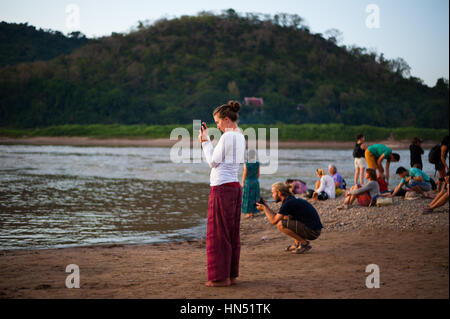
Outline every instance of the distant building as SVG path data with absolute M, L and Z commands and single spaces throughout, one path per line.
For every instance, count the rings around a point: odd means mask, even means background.
M 244 100 L 245 105 L 252 106 L 253 106 L 253 113 L 264 113 L 264 103 L 262 98 L 252 97 L 245 97 Z
M 304 104 L 297 104 L 297 111 L 305 110 L 306 109 L 306 105 Z
M 252 97 L 244 97 L 245 105 L 250 105 L 262 107 L 264 104 L 264 103 L 262 98 Z

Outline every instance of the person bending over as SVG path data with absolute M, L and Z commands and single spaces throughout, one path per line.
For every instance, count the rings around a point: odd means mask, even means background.
M 431 190 L 431 184 L 430 179 L 422 170 L 413 167 L 408 170 L 403 167 L 399 167 L 396 172 L 402 180 L 397 186 L 391 195 L 388 196 L 393 197 L 398 193 L 404 184 L 406 187 L 420 194 L 425 198 L 433 198 L 425 193 Z
M 400 155 L 391 151 L 393 150 L 383 144 L 376 144 L 368 147 L 365 152 L 365 156 L 367 163 L 368 167 L 374 169 L 378 170 L 378 177 L 386 176 L 386 181 L 388 187 L 389 185 L 389 178 L 390 174 L 389 170 L 391 162 L 398 162 L 400 159 Z M 382 161 L 386 159 L 385 169 L 383 168 Z
M 282 202 L 281 208 L 277 214 L 265 204 L 256 203 L 257 209 L 264 212 L 271 224 L 276 225 L 280 231 L 294 239 L 294 245 L 289 246 L 284 250 L 298 254 L 303 254 L 311 249 L 310 241 L 317 239 L 320 235 L 323 227 L 316 209 L 307 201 L 299 198 L 295 198 L 290 191 L 288 186 L 285 183 L 279 182 L 272 185 L 272 198 L 277 202 Z

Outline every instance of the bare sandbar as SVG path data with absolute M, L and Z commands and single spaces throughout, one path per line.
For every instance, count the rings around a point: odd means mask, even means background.
M 431 214 L 423 215 L 422 208 L 429 200 L 416 200 L 410 201 L 394 198 L 394 206 L 364 208 L 356 207 L 346 211 L 338 211 L 334 208 L 343 201 L 343 197 L 316 204 L 325 228 L 321 236 L 312 243 L 313 249 L 304 255 L 296 255 L 282 251 L 292 241 L 282 234 L 262 216 L 241 220 L 241 247 L 240 284 L 224 288 L 211 288 L 203 286 L 206 279 L 206 251 L 204 239 L 188 241 L 141 245 L 111 245 L 39 250 L 18 250 L 0 251 L 0 298 L 212 298 L 216 299 L 289 298 L 442 298 L 449 299 L 449 253 L 448 204 Z M 80 289 L 66 288 L 65 281 L 68 274 L 65 270 L 68 264 L 77 264 L 80 269 Z M 366 288 L 366 267 L 371 264 L 378 265 L 380 272 L 380 288 Z

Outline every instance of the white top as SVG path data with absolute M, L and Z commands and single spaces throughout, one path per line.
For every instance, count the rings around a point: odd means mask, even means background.
M 244 163 L 244 158 L 246 143 L 244 136 L 241 132 L 233 131 L 226 131 L 221 137 L 215 148 L 213 146 L 208 135 L 208 141 L 202 143 L 202 145 L 206 160 L 211 168 L 210 181 L 210 186 L 216 186 L 232 182 L 238 182 L 238 172 L 240 163 Z
M 335 197 L 335 183 L 332 177 L 328 175 L 325 175 L 321 177 L 320 182 L 320 187 L 316 190 L 318 191 L 315 192 L 320 193 L 323 191 L 328 194 L 329 199 L 334 199 Z

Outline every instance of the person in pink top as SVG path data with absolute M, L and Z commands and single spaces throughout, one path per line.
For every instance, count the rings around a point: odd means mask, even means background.
M 285 183 L 290 187 L 292 193 L 295 194 L 302 194 L 307 192 L 308 190 L 306 183 L 300 180 L 287 179 Z

